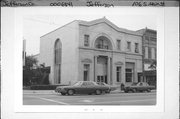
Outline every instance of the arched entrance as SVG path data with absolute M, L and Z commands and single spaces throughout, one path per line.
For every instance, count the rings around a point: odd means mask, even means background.
M 55 41 L 54 50 L 54 80 L 56 84 L 62 83 L 61 82 L 61 51 L 62 47 L 60 39 L 58 39 Z
M 100 49 L 98 50 L 96 50 L 95 53 L 96 55 L 94 59 L 95 61 L 94 60 L 95 80 L 97 82 L 104 82 L 108 84 L 112 83 L 111 82 L 111 73 L 112 69 L 111 67 L 112 61 L 111 56 L 111 52 L 108 51 L 113 49 L 111 41 L 105 36 L 99 36 L 95 41 L 94 46 L 96 49 Z

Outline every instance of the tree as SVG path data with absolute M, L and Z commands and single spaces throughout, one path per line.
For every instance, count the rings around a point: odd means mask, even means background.
M 155 71 L 156 69 L 156 65 L 157 65 L 156 61 L 157 60 L 153 61 L 149 67 L 150 69 Z
M 31 55 L 32 56 L 27 56 L 25 59 L 25 69 L 32 69 L 34 65 L 37 66 L 37 64 L 38 60 Z
M 25 66 L 23 68 L 23 86 L 26 86 L 31 85 L 32 79 L 34 74 L 33 71 L 33 67 L 34 65 L 37 66 L 37 62 L 38 62 L 36 58 L 35 58 L 31 55 L 32 56 L 27 56 L 25 59 Z

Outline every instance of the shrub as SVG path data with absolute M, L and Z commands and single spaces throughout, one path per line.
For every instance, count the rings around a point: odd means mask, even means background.
M 30 86 L 30 89 L 33 90 L 55 90 L 57 86 L 68 86 L 66 85 L 58 84 L 60 85 L 34 85 Z

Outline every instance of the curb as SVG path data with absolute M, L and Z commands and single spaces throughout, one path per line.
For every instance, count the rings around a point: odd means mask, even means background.
M 57 93 L 53 90 L 23 90 L 23 94 L 59 94 Z M 116 90 L 112 91 L 111 90 L 110 94 L 123 93 L 124 93 L 124 91 Z M 151 92 L 156 92 L 156 90 L 152 90 Z
M 59 94 L 57 93 L 53 90 L 23 90 L 23 94 Z M 124 91 L 114 90 L 116 91 L 111 91 L 110 94 L 118 93 L 122 93 Z

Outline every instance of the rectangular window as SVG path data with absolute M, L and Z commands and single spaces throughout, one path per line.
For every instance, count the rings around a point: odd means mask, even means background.
M 135 53 L 139 53 L 139 44 L 137 43 L 135 43 Z
M 117 49 L 120 50 L 121 48 L 121 40 L 117 40 Z
M 145 58 L 148 59 L 148 47 L 145 47 Z
M 126 71 L 126 82 L 132 82 L 132 79 L 133 73 L 132 69 L 127 68 Z
M 148 58 L 151 59 L 152 58 L 152 54 L 150 46 L 148 49 Z
M 120 50 L 121 48 L 121 40 L 117 40 L 117 49 Z
M 89 79 L 89 69 L 90 65 L 88 64 L 84 64 L 84 81 L 88 81 Z
M 89 45 L 89 35 L 84 35 L 84 46 L 88 47 Z
M 127 50 L 130 51 L 131 51 L 131 42 L 127 42 Z
M 155 59 L 155 48 L 152 48 L 151 51 L 152 57 L 150 58 Z
M 121 82 L 121 67 L 118 66 L 116 69 L 116 76 L 117 82 Z

